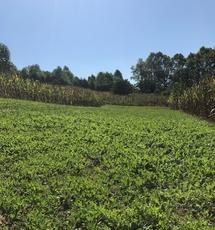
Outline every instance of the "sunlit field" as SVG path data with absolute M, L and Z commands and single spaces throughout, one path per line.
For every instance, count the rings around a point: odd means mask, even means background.
M 214 229 L 214 176 L 215 126 L 186 114 L 161 107 L 140 107 L 106 106 L 99 108 L 66 106 L 8 99 L 0 99 L 0 225 L 0 229 Z

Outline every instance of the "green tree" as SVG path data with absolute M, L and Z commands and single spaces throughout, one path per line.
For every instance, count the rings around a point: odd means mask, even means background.
M 144 80 L 140 80 L 137 84 L 137 86 L 141 92 L 147 93 L 151 93 L 155 92 L 156 88 L 156 82 L 154 80 L 146 79 Z
M 127 95 L 131 93 L 132 93 L 133 89 L 133 88 L 129 81 L 127 80 L 125 80 L 121 79 L 123 80 L 118 80 L 113 83 L 112 91 L 114 94 L 123 95 Z
M 62 70 L 62 68 L 58 66 L 56 69 L 54 69 L 51 75 L 52 75 L 52 82 L 53 84 L 66 85 L 73 85 L 74 81 L 75 81 L 74 76 L 67 66 L 64 66 Z
M 112 73 L 105 72 L 104 74 L 104 72 L 100 72 L 100 74 L 99 72 L 96 78 L 96 90 L 103 91 L 110 91 L 112 89 L 113 83 L 113 77 Z
M 192 79 L 192 84 L 197 83 L 206 78 L 211 77 L 215 75 L 215 49 L 202 47 L 196 54 L 191 53 L 187 58 L 186 65 L 187 71 L 189 75 L 189 78 Z
M 29 79 L 36 80 L 42 82 L 46 81 L 45 80 L 45 76 L 44 72 L 40 69 L 40 66 L 36 64 L 37 65 L 33 65 L 25 67 L 20 71 L 20 75 L 25 79 Z
M 181 54 L 177 54 L 173 56 L 171 60 L 172 64 L 172 69 L 171 84 L 171 88 L 174 88 L 174 91 L 176 87 L 173 85 L 180 85 L 180 89 L 188 87 L 190 84 L 191 86 L 191 80 L 189 77 L 189 75 L 186 66 L 186 58 Z
M 119 80 L 123 80 L 123 76 L 121 72 L 117 69 L 114 73 L 113 76 L 113 80 L 114 82 Z
M 70 70 L 68 66 L 64 66 L 63 69 L 63 73 L 62 80 L 63 84 L 67 85 L 71 85 L 73 84 L 74 76 L 74 75 Z
M 88 77 L 88 85 L 90 89 L 95 90 L 96 84 L 96 77 L 93 75 L 92 75 Z
M 22 78 L 26 79 L 30 78 L 29 73 L 29 67 L 24 67 L 20 72 L 20 74 Z
M 85 79 L 79 79 L 79 86 L 83 88 L 89 88 L 88 81 Z
M 0 44 L 0 74 L 9 74 L 16 73 L 17 70 L 15 66 L 10 60 L 10 52 L 8 48 L 5 44 L 1 43 Z
M 40 66 L 36 64 L 37 65 L 34 65 L 30 66 L 29 70 L 29 74 L 30 78 L 34 80 L 43 81 L 44 77 L 43 71 L 41 71 Z
M 76 75 L 73 79 L 73 83 L 72 84 L 73 86 L 80 87 L 80 80 Z
M 155 91 L 159 91 L 159 92 L 167 89 L 170 83 L 171 71 L 171 59 L 169 56 L 165 55 L 160 52 L 156 53 L 151 53 L 146 60 L 146 61 L 141 60 L 143 59 L 139 59 L 138 63 L 134 66 L 132 68 L 132 72 L 133 74 L 132 79 L 134 79 L 137 83 L 137 85 L 144 85 L 141 90 L 145 90 L 145 92 L 149 92 L 153 89 Z M 148 84 L 150 87 L 149 89 L 145 89 Z M 153 85 L 156 87 L 151 87 L 151 85 Z

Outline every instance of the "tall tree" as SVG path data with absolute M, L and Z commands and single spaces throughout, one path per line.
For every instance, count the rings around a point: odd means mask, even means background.
M 52 82 L 53 84 L 66 85 L 73 85 L 74 80 L 75 82 L 75 78 L 74 76 L 67 66 L 64 66 L 62 70 L 62 68 L 58 66 L 56 69 L 54 69 L 51 75 L 52 75 Z
M 127 95 L 131 93 L 132 93 L 133 89 L 132 85 L 131 84 L 128 80 L 126 80 L 120 79 L 122 80 L 118 80 L 113 83 L 112 91 L 114 94 L 123 95 Z
M 41 70 L 39 65 L 35 64 L 37 65 L 33 65 L 29 67 L 29 72 L 30 78 L 34 80 L 43 81 L 44 77 L 43 71 Z
M 96 78 L 96 90 L 103 91 L 110 91 L 112 89 L 113 83 L 113 77 L 112 73 L 105 72 L 104 74 L 104 72 L 100 72 L 100 74 L 99 72 Z
M 62 80 L 63 84 L 68 85 L 73 85 L 74 75 L 70 70 L 68 66 L 64 66 L 63 69 L 63 73 Z
M 171 85 L 176 84 L 174 83 L 180 84 L 185 87 L 186 86 L 190 85 L 190 81 L 189 77 L 187 73 L 186 63 L 186 59 L 183 55 L 179 53 L 179 54 L 174 55 L 171 60 L 172 64 L 171 79 Z
M 96 77 L 93 75 L 92 75 L 88 77 L 88 85 L 90 89 L 95 90 L 96 84 Z
M 0 44 L 0 74 L 6 74 L 15 73 L 17 71 L 15 66 L 10 60 L 10 52 L 8 48 L 5 44 L 1 43 Z
M 215 48 L 208 48 L 202 47 L 197 54 L 197 59 L 199 54 L 201 58 L 201 78 L 209 77 L 213 76 L 214 78 L 215 74 Z
M 116 81 L 123 80 L 123 76 L 121 72 L 117 69 L 114 73 L 113 76 L 113 81 L 115 82 Z
M 85 88 L 89 88 L 88 81 L 85 79 L 79 79 L 79 86 Z
M 145 61 L 141 59 L 139 59 L 138 63 L 134 66 L 132 68 L 132 72 L 133 74 L 132 78 L 136 81 L 138 85 L 145 86 L 140 90 L 149 92 L 152 91 L 161 91 L 166 89 L 170 83 L 171 71 L 171 59 L 169 56 L 165 55 L 160 52 L 156 53 L 151 53 Z
M 20 71 L 20 75 L 25 79 L 30 79 L 40 81 L 45 81 L 45 76 L 44 72 L 40 69 L 40 66 L 36 64 L 37 65 L 33 65 L 25 67 Z

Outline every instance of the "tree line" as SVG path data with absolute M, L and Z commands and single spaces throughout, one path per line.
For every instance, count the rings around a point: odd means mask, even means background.
M 64 66 L 63 68 L 59 66 L 52 71 L 46 71 L 42 70 L 38 64 L 27 66 L 20 70 L 17 69 L 15 65 L 11 62 L 10 57 L 10 52 L 8 48 L 4 43 L 0 43 L 0 75 L 9 75 L 16 74 L 26 80 L 27 79 L 38 81 L 42 83 L 53 84 L 53 85 L 72 86 L 80 87 L 99 91 L 112 92 L 115 94 L 123 95 L 127 95 L 133 92 L 134 87 L 128 80 L 124 79 L 122 74 L 118 69 L 114 73 L 106 72 L 99 72 L 96 76 L 92 75 L 85 79 L 80 78 L 74 75 L 69 68 L 70 67 Z
M 161 52 L 156 53 L 152 53 L 148 56 L 146 60 L 139 59 L 136 65 L 132 66 L 133 79 L 137 82 L 137 86 L 141 92 L 148 93 L 156 93 L 165 92 L 168 94 L 175 89 L 179 90 L 183 90 L 189 88 L 203 80 L 215 76 L 215 49 L 202 47 L 196 54 L 190 53 L 186 59 L 181 53 L 175 54 L 172 58 L 166 55 Z
M 62 68 L 58 67 L 51 72 L 47 71 L 42 71 L 39 65 L 32 65 L 22 69 L 19 73 L 24 79 L 30 79 L 39 81 L 43 83 L 54 84 L 54 85 L 73 86 L 80 87 L 93 90 L 102 91 L 110 91 L 116 94 L 131 94 L 133 87 L 128 80 L 123 79 L 122 73 L 118 69 L 113 74 L 109 72 L 99 72 L 96 76 L 92 75 L 85 79 L 79 78 L 70 71 L 69 67 L 65 66 Z
M 117 69 L 114 73 L 106 72 L 99 72 L 96 76 L 92 75 L 85 79 L 75 76 L 67 66 L 62 67 L 58 67 L 52 71 L 43 71 L 38 64 L 25 67 L 19 71 L 10 59 L 10 52 L 7 46 L 1 43 L 0 44 L 0 74 L 5 75 L 13 74 L 15 73 L 25 79 L 29 79 L 38 81 L 42 83 L 67 86 L 75 86 L 99 91 L 112 92 L 115 94 L 125 95 L 138 91 L 142 93 L 152 93 L 165 94 L 169 95 L 173 91 L 178 91 L 180 92 L 187 88 L 188 88 L 206 78 L 214 77 L 215 73 L 215 49 L 202 47 L 197 53 L 191 53 L 186 57 L 179 53 L 171 57 L 160 52 L 154 53 L 150 53 L 146 60 L 140 59 L 138 61 L 135 65 L 131 67 L 132 73 L 132 78 L 135 82 L 134 86 L 127 80 L 123 78 L 122 73 Z

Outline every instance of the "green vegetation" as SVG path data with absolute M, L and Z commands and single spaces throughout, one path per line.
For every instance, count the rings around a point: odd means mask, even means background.
M 85 88 L 98 91 L 112 92 L 115 94 L 129 95 L 128 94 L 133 92 L 134 88 L 128 80 L 124 80 L 122 74 L 119 70 L 116 70 L 114 74 L 107 72 L 99 72 L 96 76 L 92 75 L 87 78 L 89 79 L 81 79 L 74 75 L 67 66 L 62 67 L 58 67 L 51 72 L 47 71 L 42 71 L 39 65 L 32 65 L 22 69 L 22 70 L 17 73 L 24 79 L 36 80 L 40 82 L 55 85 L 73 86 L 78 87 Z M 120 90 L 118 85 L 120 84 Z
M 6 45 L 0 43 L 0 97 L 15 98 L 70 105 L 100 106 L 105 104 L 118 105 L 150 105 L 165 106 L 169 105 L 173 108 L 179 109 L 197 115 L 203 116 L 208 118 L 210 115 L 210 111 L 214 111 L 215 103 L 215 86 L 214 82 L 215 70 L 215 49 L 202 47 L 196 54 L 191 53 L 186 57 L 179 53 L 171 57 L 160 52 L 150 54 L 145 61 L 143 59 L 139 59 L 136 65 L 132 66 L 132 79 L 137 83 L 133 85 L 127 80 L 123 79 L 122 73 L 117 69 L 113 74 L 109 72 L 99 72 L 96 76 L 92 75 L 85 79 L 81 79 L 74 75 L 67 66 L 58 67 L 51 72 L 41 70 L 39 65 L 33 65 L 26 67 L 21 70 L 17 70 L 10 60 L 10 51 Z
M 43 84 L 37 81 L 29 80 L 25 80 L 17 76 L 13 77 L 6 77 L 0 76 L 0 97 L 9 98 L 27 99 L 30 100 L 61 104 L 70 105 L 94 106 L 98 106 L 106 104 L 121 105 L 158 105 L 163 106 L 167 105 L 167 97 L 165 96 L 145 94 L 133 94 L 125 96 L 121 95 L 115 95 L 108 92 L 98 92 L 78 87 L 66 86 L 53 85 Z
M 74 86 L 100 91 L 112 92 L 115 94 L 122 94 L 126 95 L 134 91 L 137 91 L 141 93 L 164 93 L 169 95 L 173 88 L 179 85 L 184 89 L 189 88 L 205 79 L 215 75 L 215 49 L 202 47 L 197 53 L 191 53 L 186 57 L 179 53 L 171 57 L 160 52 L 154 53 L 150 53 L 146 60 L 139 59 L 136 65 L 132 66 L 132 79 L 137 83 L 133 86 L 128 80 L 124 80 L 121 72 L 117 69 L 113 74 L 109 72 L 99 72 L 96 76 L 92 75 L 85 79 L 81 79 L 74 75 L 66 65 L 64 68 L 58 67 L 51 72 L 41 70 L 39 65 L 32 65 L 24 68 L 17 73 L 25 79 L 30 79 L 39 81 L 43 83 Z
M 29 80 L 25 80 L 16 76 L 14 77 L 7 77 L 0 76 L 0 97 L 11 98 L 25 99 L 45 102 L 62 104 L 71 105 L 84 105 L 97 106 L 101 105 L 97 99 L 96 93 L 90 90 L 74 87 L 52 86 L 54 85 L 43 84 L 37 81 Z
M 177 86 L 172 92 L 169 99 L 169 103 L 171 107 L 180 109 L 185 111 L 196 115 L 205 117 L 209 117 L 211 111 L 215 106 L 215 78 L 210 78 L 208 79 L 203 80 L 198 84 L 196 84 L 189 88 L 181 92 L 180 91 L 180 86 Z M 215 119 L 213 115 L 212 119 Z
M 215 220 L 214 215 L 214 171 L 215 127 L 207 123 L 180 112 L 158 107 L 130 107 L 108 106 L 99 108 L 75 107 L 4 99 L 0 99 L 0 106 L 0 163 L 0 229 L 7 229 L 165 229 L 210 229 L 214 229 Z
M 157 93 L 169 95 L 176 86 L 185 89 L 189 88 L 203 80 L 215 76 L 215 49 L 203 47 L 196 53 L 191 53 L 185 58 L 180 52 L 171 57 L 161 52 L 154 53 L 150 53 L 146 60 L 139 59 L 137 63 L 131 67 L 132 73 L 132 79 L 137 83 L 133 86 L 129 81 L 124 79 L 122 73 L 117 69 L 114 73 L 106 72 L 100 72 L 95 75 L 87 76 L 83 79 L 73 74 L 70 70 L 68 66 L 61 67 L 59 66 L 52 71 L 43 71 L 38 64 L 27 66 L 20 70 L 17 70 L 10 60 L 10 52 L 7 46 L 1 43 L 0 44 L 0 74 L 6 74 L 15 73 L 24 79 L 28 79 L 54 85 L 72 86 L 90 89 L 92 90 L 110 92 L 121 95 L 127 95 L 133 92 L 146 93 Z
M 9 74 L 17 72 L 17 70 L 13 63 L 11 62 L 10 57 L 10 52 L 7 46 L 2 43 L 0 43 L 0 75 L 5 74 Z
M 150 93 L 157 92 L 164 92 L 168 93 L 172 91 L 172 88 L 179 87 L 183 89 L 189 88 L 205 79 L 215 76 L 215 48 L 207 48 L 203 47 L 195 54 L 191 53 L 185 58 L 181 53 L 177 54 L 172 57 L 167 56 L 161 52 L 154 53 L 150 53 L 146 60 L 140 59 L 137 64 L 132 67 L 133 77 L 137 84 L 141 92 L 146 92 Z

